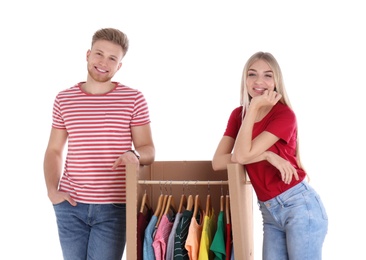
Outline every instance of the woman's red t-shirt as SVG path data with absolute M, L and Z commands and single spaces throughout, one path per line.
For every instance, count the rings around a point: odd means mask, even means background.
M 280 139 L 271 147 L 267 150 L 277 154 L 288 161 L 297 169 L 299 180 L 293 178 L 291 184 L 285 184 L 282 180 L 279 170 L 273 166 L 267 161 L 262 161 L 244 165 L 247 171 L 251 182 L 259 200 L 262 201 L 266 201 L 273 198 L 299 183 L 305 178 L 306 174 L 304 170 L 298 167 L 296 158 L 297 132 L 297 124 L 295 115 L 291 108 L 282 103 L 278 102 L 264 118 L 260 121 L 255 123 L 253 129 L 253 139 L 264 131 L 270 132 Z M 238 133 L 242 122 L 242 106 L 241 106 L 234 109 L 230 116 L 224 136 L 228 136 L 236 139 Z

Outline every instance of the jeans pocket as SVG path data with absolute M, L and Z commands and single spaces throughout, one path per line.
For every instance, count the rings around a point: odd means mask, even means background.
M 59 203 L 53 204 L 52 203 L 53 207 L 55 207 L 61 205 L 66 202 L 69 202 L 66 200 L 60 202 Z

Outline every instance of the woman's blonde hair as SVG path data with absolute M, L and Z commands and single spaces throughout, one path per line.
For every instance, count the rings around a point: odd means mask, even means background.
M 251 98 L 248 92 L 247 88 L 246 83 L 248 72 L 253 63 L 259 60 L 263 60 L 268 64 L 271 69 L 273 73 L 275 85 L 275 91 L 282 95 L 280 102 L 288 106 L 292 109 L 292 107 L 286 91 L 281 70 L 280 66 L 275 58 L 271 53 L 265 52 L 257 52 L 250 57 L 247 61 L 244 67 L 242 74 L 241 86 L 240 97 L 240 104 L 243 108 L 243 117 L 245 114 L 245 110 L 248 109 Z M 303 169 L 300 159 L 299 148 L 299 139 L 297 136 L 296 154 L 297 162 L 299 167 Z
M 275 87 L 276 92 L 281 93 L 282 97 L 280 101 L 291 108 L 292 108 L 288 97 L 286 91 L 284 84 L 282 73 L 279 65 L 277 61 L 271 53 L 265 52 L 257 52 L 250 57 L 246 63 L 244 67 L 242 75 L 240 99 L 240 103 L 243 107 L 244 110 L 248 108 L 251 98 L 248 92 L 246 84 L 247 77 L 249 68 L 253 65 L 252 64 L 259 60 L 263 60 L 269 65 L 273 72 Z

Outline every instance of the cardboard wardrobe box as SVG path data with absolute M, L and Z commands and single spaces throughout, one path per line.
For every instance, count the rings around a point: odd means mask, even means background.
M 202 208 L 205 207 L 207 194 L 211 196 L 212 206 L 217 214 L 220 208 L 220 196 L 229 194 L 230 198 L 230 214 L 232 229 L 234 252 L 235 259 L 250 260 L 254 260 L 253 227 L 253 202 L 252 187 L 248 178 L 242 165 L 236 164 L 229 164 L 226 171 L 213 171 L 211 161 L 156 161 L 152 164 L 147 166 L 139 166 L 131 164 L 126 166 L 126 192 L 127 196 L 126 215 L 127 225 L 126 232 L 126 249 L 127 259 L 131 260 L 137 258 L 137 214 L 140 209 L 142 198 L 145 193 L 148 195 L 150 203 L 153 209 L 156 207 L 158 199 L 161 193 L 171 195 L 175 198 L 179 199 L 182 194 L 190 195 L 198 195 L 200 199 Z

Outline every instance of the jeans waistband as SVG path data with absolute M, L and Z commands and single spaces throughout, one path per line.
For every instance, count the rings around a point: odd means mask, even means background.
M 277 196 L 269 200 L 265 201 L 258 201 L 258 203 L 263 205 L 268 208 L 270 207 L 274 207 L 280 205 L 282 206 L 285 201 L 289 198 L 304 191 L 308 190 L 312 190 L 311 186 L 310 186 L 306 180 L 303 180 L 303 181 L 299 183 L 293 187 L 284 192 Z

